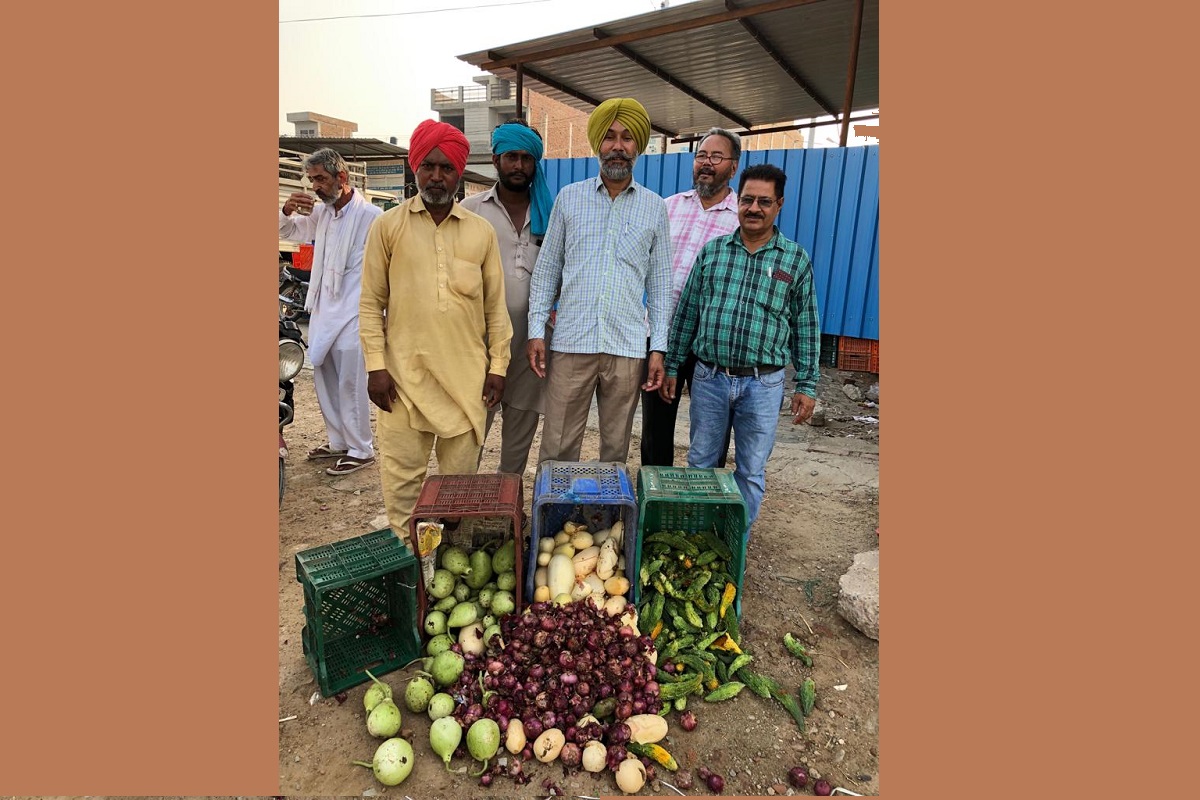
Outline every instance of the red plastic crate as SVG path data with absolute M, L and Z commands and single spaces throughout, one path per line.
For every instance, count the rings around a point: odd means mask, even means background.
M 433 475 L 424 482 L 410 521 L 409 541 L 415 544 L 417 540 L 417 524 L 423 521 L 442 521 L 458 517 L 461 521 L 455 530 L 443 530 L 442 545 L 457 544 L 469 549 L 510 536 L 515 542 L 515 557 L 514 570 L 518 579 L 513 591 L 513 598 L 517 609 L 523 608 L 522 578 L 524 574 L 523 499 L 523 485 L 521 475 L 502 473 Z M 424 620 L 427 603 L 423 580 L 418 580 L 418 620 Z
M 837 369 L 875 373 L 879 373 L 879 342 L 875 340 L 863 339 L 843 336 L 839 338 Z
M 302 244 L 299 248 L 298 252 L 294 253 L 292 259 L 292 265 L 294 269 L 302 271 L 312 271 L 314 252 L 314 245 L 310 244 Z

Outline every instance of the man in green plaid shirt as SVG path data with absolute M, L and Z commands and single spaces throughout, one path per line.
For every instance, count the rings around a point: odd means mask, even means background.
M 660 396 L 667 402 L 674 402 L 678 369 L 692 351 L 698 358 L 691 387 L 689 467 L 714 467 L 723 449 L 725 427 L 732 411 L 736 461 L 735 478 L 747 506 L 747 535 L 758 515 L 765 489 L 765 467 L 773 448 L 784 389 L 786 363 L 791 362 L 796 369 L 796 390 L 790 405 L 795 425 L 809 419 L 815 405 L 820 340 L 819 321 L 809 256 L 801 246 L 783 236 L 774 225 L 782 205 L 786 174 L 770 163 L 748 167 L 740 176 L 738 193 L 739 227 L 733 233 L 713 239 L 701 249 L 680 297 L 672 325 Z

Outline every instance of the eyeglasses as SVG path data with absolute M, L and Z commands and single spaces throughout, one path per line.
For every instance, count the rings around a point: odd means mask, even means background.
M 732 161 L 733 159 L 717 153 L 710 154 L 702 151 L 695 154 L 694 159 L 697 162 L 706 162 L 714 166 L 719 166 L 726 161 Z
M 748 208 L 757 203 L 761 209 L 768 210 L 774 206 L 776 202 L 774 198 L 766 197 L 740 196 L 738 199 L 739 205 Z

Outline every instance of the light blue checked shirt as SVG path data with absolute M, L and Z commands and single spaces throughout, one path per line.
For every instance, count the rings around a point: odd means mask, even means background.
M 529 339 L 543 338 L 551 307 L 557 298 L 558 306 L 551 350 L 568 353 L 605 354 L 634 358 L 646 358 L 648 319 L 650 349 L 666 352 L 672 302 L 671 249 L 669 223 L 664 198 L 635 181 L 613 200 L 598 176 L 564 186 L 556 198 L 531 279 L 528 317 Z

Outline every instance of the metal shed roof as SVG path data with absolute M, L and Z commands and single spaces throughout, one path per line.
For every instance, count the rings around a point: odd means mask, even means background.
M 390 160 L 406 157 L 408 153 L 407 149 L 373 138 L 284 136 L 279 136 L 279 147 L 299 152 L 312 153 L 319 149 L 328 147 L 336 151 L 345 158 L 360 162 Z
M 878 0 L 702 0 L 682 6 L 659 10 L 613 22 L 459 56 L 462 61 L 516 82 L 585 112 L 609 97 L 634 97 L 646 107 L 656 131 L 678 138 L 698 134 L 713 126 L 741 129 L 788 126 L 797 120 L 879 107 L 878 44 Z

